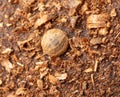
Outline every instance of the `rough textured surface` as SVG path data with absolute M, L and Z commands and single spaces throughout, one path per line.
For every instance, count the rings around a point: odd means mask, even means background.
M 0 0 L 0 97 L 120 97 L 120 0 Z M 52 28 L 56 28 L 60 29 L 66 33 L 69 39 L 69 46 L 67 50 L 64 54 L 59 57 L 53 58 L 44 55 L 41 46 L 41 39 L 44 34 L 47 30 Z M 107 14 L 109 18 L 100 19 L 100 14 Z M 94 14 L 97 19 L 95 21 L 89 20 Z M 104 26 L 100 25 L 103 24 Z

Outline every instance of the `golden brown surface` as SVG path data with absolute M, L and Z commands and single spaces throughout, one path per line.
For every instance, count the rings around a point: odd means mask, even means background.
M 0 0 L 0 97 L 120 97 L 120 0 Z M 59 29 L 66 33 L 68 37 L 69 46 L 65 53 L 60 56 L 56 57 L 52 57 L 44 54 L 41 45 L 41 41 L 44 34 L 50 29 L 55 29 L 53 28 Z

